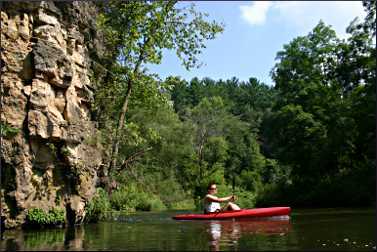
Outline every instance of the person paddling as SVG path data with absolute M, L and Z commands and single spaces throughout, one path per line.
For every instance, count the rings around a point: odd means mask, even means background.
M 204 199 L 204 213 L 208 213 L 219 212 L 225 210 L 240 210 L 241 208 L 233 202 L 236 200 L 236 196 L 234 195 L 229 196 L 220 198 L 216 196 L 215 196 L 217 192 L 217 187 L 215 183 L 210 183 L 207 188 L 207 194 Z M 227 202 L 227 204 L 222 208 L 221 209 L 220 202 Z

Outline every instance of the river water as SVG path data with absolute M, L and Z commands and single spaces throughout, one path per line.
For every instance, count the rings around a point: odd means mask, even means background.
M 290 218 L 256 219 L 237 221 L 230 220 L 214 221 L 177 221 L 170 218 L 176 214 L 185 213 L 185 211 L 173 212 L 142 212 L 129 215 L 114 215 L 110 221 L 88 224 L 73 228 L 34 230 L 7 230 L 3 235 L 0 245 L 0 250 L 135 250 L 139 251 L 154 250 L 168 250 L 172 251 L 193 250 L 260 250 L 276 250 L 280 251 L 284 250 L 359 251 L 376 251 L 375 239 L 376 235 L 375 209 L 293 209 Z

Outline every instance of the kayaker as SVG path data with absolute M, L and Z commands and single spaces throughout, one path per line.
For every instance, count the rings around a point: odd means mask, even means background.
M 232 203 L 236 200 L 236 196 L 234 195 L 229 196 L 220 198 L 216 196 L 215 196 L 217 192 L 217 187 L 215 183 L 210 183 L 207 188 L 207 194 L 204 199 L 204 213 L 221 212 L 219 211 L 228 210 L 240 210 L 240 207 L 234 203 Z M 226 205 L 222 208 L 221 209 L 220 202 L 227 202 L 227 205 Z

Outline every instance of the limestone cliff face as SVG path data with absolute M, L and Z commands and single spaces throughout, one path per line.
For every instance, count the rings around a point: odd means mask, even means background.
M 94 123 L 91 119 L 91 105 L 93 101 L 93 84 L 91 80 L 95 62 L 91 59 L 102 56 L 101 40 L 95 26 L 96 8 L 92 2 L 54 2 L 44 2 L 18 3 L 4 3 L 1 12 L 1 61 L 2 105 L 1 122 L 3 128 L 11 129 L 17 133 L 10 135 L 3 134 L 1 159 L 2 169 L 1 177 L 2 181 L 1 196 L 2 216 L 6 227 L 14 227 L 25 222 L 27 210 L 34 207 L 46 209 L 60 207 L 66 210 L 67 221 L 72 224 L 81 222 L 85 214 L 84 208 L 95 192 L 95 185 L 97 181 L 97 172 L 102 160 L 95 137 L 98 133 Z

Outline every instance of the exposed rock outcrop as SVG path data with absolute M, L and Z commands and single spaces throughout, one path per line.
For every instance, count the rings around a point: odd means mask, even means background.
M 1 58 L 2 106 L 1 121 L 3 130 L 1 165 L 2 163 L 2 186 L 1 190 L 2 218 L 8 228 L 17 226 L 25 222 L 27 210 L 34 207 L 45 209 L 60 207 L 66 209 L 69 223 L 81 223 L 85 214 L 84 207 L 94 194 L 97 177 L 97 171 L 102 161 L 101 153 L 93 138 L 97 133 L 95 122 L 91 121 L 91 105 L 93 101 L 93 84 L 90 80 L 94 67 L 93 56 L 100 58 L 103 51 L 99 34 L 95 27 L 96 7 L 92 2 L 61 2 L 44 1 L 25 3 L 3 3 L 1 14 Z

